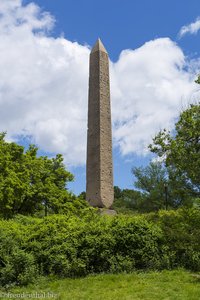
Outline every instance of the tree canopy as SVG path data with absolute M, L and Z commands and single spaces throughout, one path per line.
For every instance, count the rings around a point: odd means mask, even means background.
M 186 110 L 182 111 L 175 125 L 175 129 L 171 132 L 165 129 L 160 131 L 154 138 L 152 143 L 148 148 L 159 157 L 158 162 L 152 163 L 145 167 L 134 167 L 131 171 L 136 178 L 135 185 L 141 192 L 142 196 L 142 200 L 140 203 L 139 209 L 145 211 L 151 211 L 169 207 L 170 208 L 176 208 L 180 206 L 191 206 L 195 203 L 199 203 L 200 193 L 200 103 L 196 104 L 191 104 Z
M 140 204 L 142 200 L 142 194 L 138 191 L 131 189 L 122 189 L 117 186 L 114 186 L 114 199 L 113 208 L 118 212 L 128 213 L 132 210 L 138 211 L 140 207 Z
M 13 142 L 9 143 L 5 141 L 5 133 L 1 133 L 0 136 L 0 212 L 3 216 L 8 217 L 18 213 L 23 214 L 32 214 L 38 211 L 52 212 L 57 213 L 60 209 L 64 207 L 67 201 L 71 201 L 76 198 L 66 188 L 67 183 L 73 180 L 73 176 L 70 172 L 66 170 L 63 162 L 63 158 L 61 154 L 57 154 L 55 158 L 49 158 L 46 156 L 37 156 L 38 148 L 31 144 L 26 152 L 24 147 Z
M 178 121 L 175 125 L 175 132 L 169 132 L 165 130 L 159 132 L 153 140 L 153 142 L 150 146 L 151 151 L 155 153 L 160 157 L 164 158 L 167 167 L 170 167 L 175 176 L 181 180 L 189 190 L 191 190 L 195 195 L 200 196 L 200 104 L 195 105 L 190 105 L 190 107 L 181 113 Z
M 133 175 L 137 178 L 134 184 L 136 188 L 138 188 L 142 193 L 142 200 L 140 204 L 140 209 L 144 211 L 153 211 L 166 208 L 167 205 L 166 200 L 166 187 L 169 188 L 168 185 L 167 172 L 166 170 L 161 163 L 157 163 L 151 162 L 150 164 L 145 167 L 133 167 L 132 170 Z

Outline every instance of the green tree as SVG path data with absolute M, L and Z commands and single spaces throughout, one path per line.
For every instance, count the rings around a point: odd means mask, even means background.
M 114 186 L 114 199 L 113 208 L 117 210 L 119 212 L 127 212 L 131 210 L 138 211 L 142 198 L 142 194 L 138 191 L 131 189 L 121 189 L 117 186 Z
M 78 195 L 78 197 L 79 199 L 86 200 L 86 192 L 84 191 L 82 192 Z
M 200 194 L 200 103 L 194 105 L 190 105 L 190 107 L 181 113 L 178 121 L 175 125 L 175 132 L 173 133 L 169 132 L 165 129 L 159 132 L 153 140 L 153 143 L 149 146 L 152 152 L 156 153 L 158 156 L 163 158 L 167 167 L 170 168 L 171 173 L 185 188 L 189 192 L 198 198 Z
M 117 186 L 114 186 L 114 199 L 119 199 L 123 197 L 123 190 Z
M 5 133 L 1 133 L 0 136 L 0 213 L 6 218 L 18 213 L 23 214 L 33 214 L 38 211 L 39 211 L 52 212 L 56 213 L 65 206 L 67 201 L 75 198 L 66 188 L 67 183 L 73 180 L 73 175 L 65 169 L 62 155 L 58 154 L 55 158 L 49 158 L 45 156 L 38 157 L 37 154 L 38 148 L 31 144 L 25 153 L 24 147 L 20 146 L 15 143 L 9 143 L 5 141 Z
M 135 184 L 134 182 L 135 187 L 141 190 L 143 196 L 139 206 L 139 210 L 144 211 L 154 211 L 166 208 L 169 204 L 170 199 L 169 198 L 169 186 L 167 170 L 163 167 L 162 163 L 156 162 L 157 163 L 151 162 L 148 166 L 144 167 L 133 167 L 132 172 L 136 179 Z

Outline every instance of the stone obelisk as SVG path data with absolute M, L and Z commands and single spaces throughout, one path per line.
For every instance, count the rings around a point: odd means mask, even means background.
M 112 150 L 112 132 L 111 119 L 110 96 L 109 65 L 108 54 L 100 39 L 99 38 L 91 51 L 90 56 L 89 85 L 88 117 L 87 149 L 87 175 L 86 198 L 92 207 L 106 208 L 110 208 L 113 202 L 114 197 L 113 184 L 113 173 Z

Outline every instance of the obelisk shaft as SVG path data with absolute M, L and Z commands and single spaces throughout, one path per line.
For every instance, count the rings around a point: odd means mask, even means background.
M 113 174 L 112 151 L 112 133 L 111 120 L 110 97 L 109 68 L 108 54 L 100 40 L 99 39 L 91 51 L 90 58 L 89 94 L 88 111 L 88 125 L 87 148 L 87 175 L 86 198 L 87 200 L 92 206 L 101 208 L 104 207 L 108 208 L 112 205 L 114 196 L 113 185 Z

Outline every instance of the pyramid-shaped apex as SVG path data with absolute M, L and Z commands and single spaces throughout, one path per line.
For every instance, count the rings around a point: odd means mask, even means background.
M 99 51 L 101 51 L 107 53 L 107 52 L 103 44 L 100 39 L 101 38 L 99 38 L 92 49 L 91 52 L 92 53 Z

